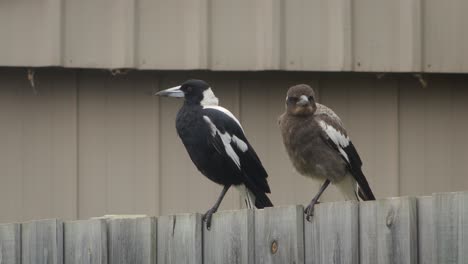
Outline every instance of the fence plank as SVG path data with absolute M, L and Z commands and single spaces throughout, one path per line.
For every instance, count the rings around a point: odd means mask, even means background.
M 300 204 L 296 206 L 267 208 L 255 211 L 255 263 L 293 263 L 300 264 L 304 263 L 304 240 L 303 231 L 304 225 L 303 208 Z
M 135 218 L 113 218 L 107 219 L 108 238 L 109 263 L 116 264 L 123 263 L 121 264 L 131 263 L 154 264 L 156 263 L 155 249 L 156 247 L 156 219 L 153 217 L 137 217 Z
M 229 263 L 238 263 L 240 264 L 255 263 L 254 256 L 254 211 L 246 209 L 245 210 L 229 211 L 220 212 L 213 215 L 212 224 L 210 231 L 203 227 L 203 262 L 206 264 Z
M 315 213 L 310 223 L 304 219 L 305 253 L 305 263 L 313 263 L 322 264 L 334 263 L 359 264 L 359 204 L 355 201 L 349 201 L 347 202 L 341 202 L 325 203 L 317 205 L 315 209 Z
M 21 232 L 21 228 L 20 224 L 16 223 L 12 223 L 10 224 L 0 224 L 0 264 L 20 264 L 21 256 L 21 242 L 20 238 Z
M 433 210 L 434 232 L 434 257 L 435 263 L 465 263 L 468 258 L 468 230 L 468 192 L 460 193 L 438 193 L 433 195 Z
M 417 197 L 418 219 L 418 254 L 419 264 L 433 264 L 433 248 L 434 238 L 433 215 L 433 198 L 430 196 L 426 196 L 422 197 Z
M 22 264 L 63 264 L 63 221 L 56 219 L 48 219 L 46 220 L 40 220 L 22 223 L 21 230 L 22 258 Z
M 158 218 L 158 226 L 157 249 L 158 263 L 173 264 L 202 264 L 202 225 L 201 214 L 182 214 L 180 215 L 162 216 Z
M 391 198 L 374 201 L 361 202 L 359 211 L 360 219 L 360 258 L 361 263 L 377 263 L 381 264 L 390 263 L 417 263 L 417 222 L 416 199 L 413 197 L 402 197 L 400 198 Z
M 107 251 L 107 241 L 106 220 L 91 219 L 93 220 L 71 221 L 64 223 L 64 264 L 108 264 Z

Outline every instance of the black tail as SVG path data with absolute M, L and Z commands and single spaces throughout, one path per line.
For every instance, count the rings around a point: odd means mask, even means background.
M 372 200 L 376 200 L 376 199 L 368 183 L 361 170 L 357 170 L 357 172 L 360 176 L 361 177 L 356 177 L 357 181 L 359 178 L 358 185 L 358 194 L 360 198 L 364 201 Z
M 273 207 L 273 205 L 271 201 L 265 193 L 261 192 L 257 193 L 255 193 L 255 207 L 261 209 L 267 207 Z

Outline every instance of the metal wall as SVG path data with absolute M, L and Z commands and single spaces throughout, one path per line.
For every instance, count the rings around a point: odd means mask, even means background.
M 435 72 L 468 72 L 468 30 L 467 1 L 463 0 L 293 0 L 121 0 L 1 0 L 0 5 L 0 66 L 57 66 L 89 68 L 192 69 L 235 70 L 256 70 L 275 69 L 309 71 Z
M 320 101 L 334 109 L 342 118 L 364 162 L 364 170 L 377 196 L 420 195 L 434 192 L 468 190 L 468 118 L 468 91 L 466 75 L 428 75 L 425 79 L 428 85 L 424 88 L 419 80 L 408 74 L 381 77 L 374 74 L 351 73 L 224 72 L 181 72 L 141 71 L 115 76 L 103 70 L 36 69 L 33 90 L 25 68 L 0 68 L 0 222 L 53 217 L 61 217 L 67 219 L 84 218 L 111 213 L 133 213 L 155 215 L 179 212 L 203 212 L 212 205 L 221 188 L 197 172 L 176 134 L 174 120 L 181 101 L 150 96 L 151 92 L 177 84 L 190 77 L 204 78 L 210 82 L 222 105 L 232 110 L 240 119 L 248 137 L 270 174 L 269 180 L 273 194 L 271 198 L 276 205 L 308 203 L 320 185 L 294 172 L 284 150 L 277 124 L 277 116 L 282 113 L 286 90 L 291 84 L 308 83 L 318 90 Z M 222 205 L 223 209 L 239 208 L 240 202 L 236 190 L 231 190 Z M 325 195 L 325 201 L 343 199 L 332 187 Z

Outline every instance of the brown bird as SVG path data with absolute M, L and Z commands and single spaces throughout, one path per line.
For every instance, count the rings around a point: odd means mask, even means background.
M 348 136 L 339 117 L 329 108 L 316 102 L 314 90 L 310 86 L 303 84 L 299 84 L 288 89 L 286 100 L 286 111 L 279 118 L 279 123 L 285 147 L 292 163 L 296 170 L 302 175 L 325 181 L 305 210 L 308 221 L 313 214 L 314 207 L 321 195 L 331 182 L 342 192 L 347 200 L 358 200 L 358 196 L 363 200 L 375 200 L 375 197 L 361 169 L 362 162 L 354 146 Z

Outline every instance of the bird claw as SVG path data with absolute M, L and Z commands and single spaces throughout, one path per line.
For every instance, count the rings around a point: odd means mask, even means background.
M 202 217 L 202 221 L 207 223 L 206 224 L 207 230 L 210 230 L 211 226 L 211 224 L 212 216 L 215 211 L 211 209 L 209 209 Z
M 311 218 L 314 214 L 314 209 L 315 205 L 320 203 L 320 202 L 314 199 L 313 199 L 309 205 L 305 208 L 304 212 L 306 216 L 306 220 L 310 222 L 311 222 Z

